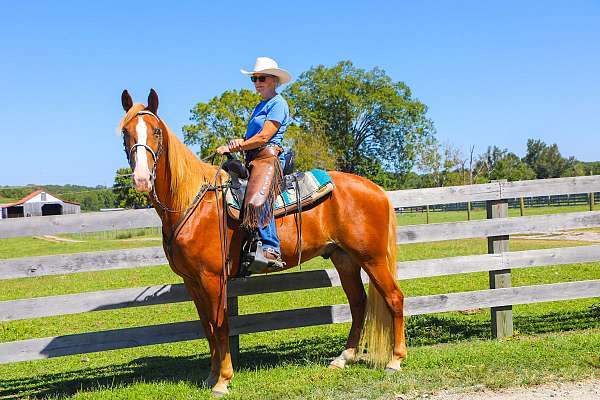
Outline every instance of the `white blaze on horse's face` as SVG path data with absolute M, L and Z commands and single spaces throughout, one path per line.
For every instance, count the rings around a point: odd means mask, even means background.
M 143 117 L 144 116 L 137 116 L 138 120 L 136 125 L 137 143 L 143 145 L 136 147 L 136 155 L 135 168 L 133 172 L 133 182 L 137 191 L 142 192 L 149 192 L 152 188 L 151 176 L 148 164 L 148 152 L 144 146 L 147 145 L 148 129 Z

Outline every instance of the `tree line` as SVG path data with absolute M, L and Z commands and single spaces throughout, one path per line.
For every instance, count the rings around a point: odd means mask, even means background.
M 427 116 L 427 106 L 414 97 L 409 87 L 404 82 L 394 82 L 380 67 L 369 70 L 358 68 L 350 61 L 342 61 L 332 67 L 316 66 L 303 73 L 281 93 L 289 102 L 293 122 L 284 136 L 284 146 L 295 150 L 298 170 L 314 168 L 333 169 L 365 176 L 388 190 L 482 183 L 497 179 L 520 180 L 582 175 L 590 174 L 599 164 L 581 162 L 572 157 L 563 157 L 555 143 L 549 145 L 538 139 L 528 139 L 525 157 L 521 158 L 505 149 L 492 145 L 483 154 L 476 154 L 473 146 L 467 155 L 450 144 L 441 144 L 437 138 L 433 122 Z M 216 148 L 232 139 L 244 136 L 246 124 L 260 98 L 256 93 L 244 89 L 227 91 L 205 103 L 199 101 L 191 111 L 191 124 L 183 127 L 185 144 L 199 147 L 198 156 L 205 157 L 213 153 Z
M 343 171 L 365 176 L 388 190 L 483 183 L 498 179 L 516 180 L 539 179 L 600 173 L 600 162 L 581 162 L 572 157 L 563 157 L 556 144 L 547 144 L 538 139 L 528 139 L 525 157 L 521 158 L 505 149 L 491 144 L 484 153 L 477 154 L 472 146 L 466 155 L 451 144 L 443 144 L 437 139 L 434 124 L 427 115 L 427 106 L 413 96 L 411 89 L 404 82 L 395 82 L 380 67 L 367 70 L 356 67 L 351 61 L 342 61 L 331 67 L 319 65 L 301 74 L 281 92 L 288 102 L 293 123 L 289 126 L 284 138 L 284 147 L 295 150 L 297 171 L 318 168 Z M 253 109 L 261 100 L 258 94 L 246 89 L 226 91 L 206 102 L 199 102 L 190 111 L 190 124 L 183 126 L 184 143 L 198 149 L 197 154 L 203 158 L 213 154 L 216 148 L 234 138 L 242 138 Z M 128 208 L 149 206 L 147 196 L 136 192 L 132 187 L 129 168 L 121 168 L 116 173 L 113 188 L 45 185 L 48 192 L 61 194 L 63 199 L 79 202 L 83 211 L 93 211 L 101 208 L 122 207 Z M 33 187 L 17 190 L 0 188 L 0 197 L 18 199 L 30 193 Z
M 529 138 L 527 143 L 525 156 L 521 158 L 514 153 L 494 145 L 488 147 L 486 151 L 478 155 L 474 155 L 474 147 L 470 148 L 469 154 L 465 155 L 458 149 L 449 144 L 442 145 L 435 140 L 425 146 L 418 160 L 417 169 L 398 181 L 402 183 L 402 188 L 409 188 L 432 187 L 486 183 L 492 180 L 506 179 L 512 181 L 590 175 L 600 172 L 600 162 L 581 162 L 572 157 L 564 157 L 561 153 L 557 144 L 547 144 L 541 140 Z
M 426 116 L 427 106 L 414 98 L 409 87 L 404 82 L 395 82 L 380 68 L 365 70 L 357 67 L 350 61 L 341 61 L 332 67 L 316 66 L 299 75 L 295 82 L 285 88 L 281 94 L 288 101 L 293 122 L 284 136 L 284 147 L 292 148 L 296 154 L 297 169 L 302 170 L 313 168 L 333 169 L 364 176 L 387 188 L 397 176 L 405 176 L 415 165 L 419 149 L 434 137 L 435 132 L 433 122 Z M 216 148 L 234 138 L 243 138 L 247 122 L 260 99 L 259 95 L 248 89 L 227 91 L 205 103 L 199 102 L 191 111 L 191 124 L 183 126 L 184 140 L 186 144 L 199 147 L 199 156 L 205 157 L 213 153 Z

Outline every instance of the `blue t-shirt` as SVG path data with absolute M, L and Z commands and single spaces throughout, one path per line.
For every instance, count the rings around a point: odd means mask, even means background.
M 281 146 L 283 135 L 291 121 L 289 114 L 289 108 L 285 99 L 279 94 L 278 94 L 268 100 L 262 101 L 256 106 L 248 123 L 245 138 L 246 140 L 252 137 L 261 131 L 263 128 L 265 121 L 269 120 L 278 122 L 280 124 L 279 128 L 273 136 L 267 143 Z

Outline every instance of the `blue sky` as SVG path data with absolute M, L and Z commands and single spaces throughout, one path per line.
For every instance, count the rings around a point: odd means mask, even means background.
M 406 82 L 416 97 L 429 106 L 428 116 L 433 120 L 440 140 L 449 142 L 466 152 L 472 144 L 478 154 L 494 143 L 523 157 L 527 138 L 538 138 L 548 143 L 557 143 L 563 155 L 586 161 L 600 160 L 600 1 L 553 2 L 549 1 L 510 2 L 450 1 L 395 2 L 387 1 L 250 2 L 150 1 L 140 2 L 2 1 L 0 17 L 0 150 L 0 185 L 55 184 L 112 185 L 116 169 L 126 165 L 121 140 L 114 130 L 122 113 L 119 94 L 126 87 L 137 101 L 145 101 L 150 87 L 156 88 L 160 99 L 159 114 L 176 133 L 188 122 L 192 106 L 231 89 L 252 88 L 247 78 L 239 73 L 239 68 L 251 69 L 257 56 L 270 56 L 295 75 L 321 63 L 330 66 L 347 58 L 362 68 L 382 67 L 394 80 Z

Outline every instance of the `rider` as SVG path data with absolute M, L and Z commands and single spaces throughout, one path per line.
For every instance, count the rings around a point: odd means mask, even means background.
M 286 71 L 279 68 L 275 60 L 267 57 L 258 57 L 253 71 L 240 70 L 244 74 L 249 75 L 257 92 L 261 95 L 262 99 L 254 109 L 247 126 L 245 139 L 232 139 L 228 145 L 220 146 L 217 150 L 218 154 L 244 151 L 246 163 L 250 171 L 250 175 L 244 203 L 242 226 L 250 230 L 257 229 L 262 242 L 264 255 L 275 268 L 281 268 L 283 264 L 281 257 L 280 242 L 277 235 L 273 211 L 273 204 L 280 191 L 284 161 L 281 146 L 283 135 L 291 121 L 287 101 L 275 91 L 279 85 L 287 83 L 291 80 L 291 75 Z

